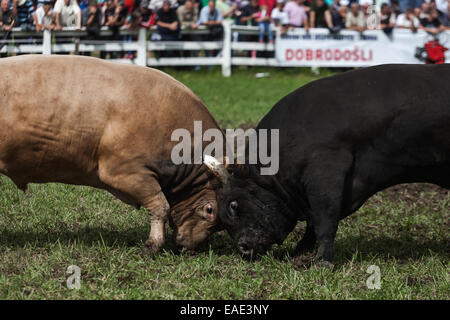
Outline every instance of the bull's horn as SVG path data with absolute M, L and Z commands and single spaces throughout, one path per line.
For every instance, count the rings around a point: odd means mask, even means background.
M 224 165 L 220 161 L 213 157 L 205 154 L 204 158 L 204 162 L 203 162 L 208 168 L 223 184 L 227 183 L 229 175 L 229 174 Z

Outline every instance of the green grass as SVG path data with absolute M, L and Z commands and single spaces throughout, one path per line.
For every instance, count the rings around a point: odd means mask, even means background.
M 287 299 L 450 299 L 449 268 L 450 193 L 427 186 L 403 187 L 377 194 L 359 211 L 341 222 L 336 241 L 335 271 L 315 267 L 299 269 L 292 264 L 292 252 L 301 235 L 302 223 L 284 242 L 257 261 L 249 262 L 240 258 L 226 233 L 218 233 L 200 247 L 196 255 L 178 255 L 173 252 L 173 245 L 168 241 L 162 253 L 150 257 L 142 247 L 149 233 L 149 214 L 143 209 L 138 211 L 124 204 L 105 192 L 85 187 L 77 187 L 58 184 L 30 185 L 27 193 L 20 192 L 7 177 L 0 177 L 0 299 Z M 316 78 L 307 71 L 290 70 L 278 71 L 270 69 L 270 78 L 255 79 L 256 69 L 236 70 L 231 78 L 222 78 L 217 70 L 203 70 L 199 73 L 168 70 L 203 99 L 221 125 L 231 127 L 243 124 L 256 124 L 278 99 L 300 86 Z M 66 285 L 68 265 L 78 265 L 81 269 L 81 290 L 69 290 Z M 366 287 L 367 269 L 371 265 L 378 265 L 381 270 L 381 290 L 370 290 Z

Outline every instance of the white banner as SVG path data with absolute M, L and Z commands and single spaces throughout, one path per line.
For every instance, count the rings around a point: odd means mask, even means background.
M 311 29 L 307 34 L 304 29 L 295 29 L 282 38 L 278 36 L 276 40 L 276 60 L 282 66 L 307 66 L 330 67 L 348 67 L 367 66 L 390 63 L 424 63 L 415 57 L 416 47 L 424 47 L 425 43 L 434 38 L 422 30 L 415 33 L 405 29 L 395 29 L 389 37 L 381 30 L 369 30 L 362 33 L 349 30 L 344 30 L 332 36 L 327 29 Z M 441 44 L 450 49 L 450 31 L 444 31 L 438 37 Z M 445 53 L 446 57 L 446 63 L 450 63 L 450 50 Z

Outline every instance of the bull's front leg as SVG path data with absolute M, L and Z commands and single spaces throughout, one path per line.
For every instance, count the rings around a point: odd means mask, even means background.
M 156 178 L 156 174 L 144 166 L 110 156 L 99 163 L 99 175 L 102 182 L 117 191 L 129 198 L 133 199 L 135 203 L 142 205 L 149 211 L 151 229 L 149 238 L 145 243 L 146 247 L 152 252 L 157 252 L 162 248 L 165 242 L 165 222 L 169 219 L 170 208 L 169 204 L 161 189 L 159 182 Z M 119 166 L 118 163 L 126 165 Z
M 158 252 L 163 246 L 165 242 L 165 223 L 167 222 L 169 215 L 170 207 L 163 193 L 161 191 L 155 196 L 151 197 L 144 202 L 144 206 L 146 207 L 150 214 L 150 220 L 151 228 L 148 240 L 145 242 L 145 246 L 152 252 Z
M 315 247 L 316 242 L 316 238 L 315 234 L 314 227 L 311 221 L 307 221 L 306 231 L 302 238 L 298 243 L 295 250 L 295 255 L 301 255 L 312 251 Z
M 344 152 L 338 154 L 326 155 L 321 160 L 314 163 L 313 167 L 309 168 L 308 174 L 309 180 L 307 186 L 307 192 L 309 201 L 311 208 L 310 218 L 312 222 L 314 231 L 314 237 L 317 242 L 317 252 L 315 258 L 317 264 L 322 266 L 331 267 L 334 253 L 334 241 L 338 227 L 338 223 L 342 214 L 344 207 L 346 188 L 350 187 L 347 182 L 351 180 L 353 158 L 351 154 Z M 322 160 L 324 159 L 333 159 L 332 162 Z M 310 234 L 309 238 L 314 238 Z

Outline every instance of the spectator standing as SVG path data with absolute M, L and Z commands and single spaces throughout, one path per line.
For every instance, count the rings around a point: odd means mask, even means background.
M 273 9 L 271 14 L 271 18 L 275 26 L 281 26 L 280 36 L 284 36 L 286 34 L 289 23 L 289 19 L 287 13 L 283 10 L 285 5 L 284 0 L 277 0 L 277 6 Z
M 419 26 L 419 20 L 414 14 L 411 8 L 407 8 L 404 13 L 399 14 L 396 20 L 396 22 L 395 27 L 401 29 L 409 29 L 413 32 L 416 32 Z
M 259 5 L 260 7 L 264 5 L 267 7 L 267 11 L 269 16 L 271 15 L 272 11 L 277 5 L 277 0 L 259 0 Z
M 171 2 L 169 0 L 165 0 L 162 7 L 156 13 L 156 23 L 159 35 L 161 36 L 161 40 L 175 40 L 179 39 L 180 35 L 180 24 L 177 15 L 175 11 L 171 6 Z
M 212 41 L 220 39 L 223 37 L 223 29 L 222 24 L 223 18 L 219 10 L 215 6 L 215 1 L 210 0 L 207 6 L 203 7 L 200 12 L 199 17 L 197 24 L 205 26 L 209 29 L 209 33 L 208 40 Z M 213 56 L 217 54 L 217 50 L 205 51 L 206 56 Z
M 156 12 L 163 7 L 164 2 L 169 1 L 171 9 L 172 8 L 176 8 L 178 3 L 177 4 L 177 0 L 151 0 L 148 8 L 154 12 Z
M 184 4 L 184 5 L 178 7 L 177 10 L 177 16 L 179 21 L 181 25 L 184 29 L 197 29 L 198 27 L 197 23 L 198 19 L 198 8 L 194 5 L 193 0 L 186 0 Z
M 207 6 L 203 7 L 200 12 L 199 19 L 197 23 L 198 25 L 202 25 L 207 27 L 210 29 L 211 33 L 215 35 L 215 36 L 219 36 L 218 31 L 222 31 L 222 24 L 223 18 L 219 10 L 215 6 L 215 1 L 210 0 Z
M 90 0 L 77 0 L 77 3 L 82 13 L 89 5 Z
M 102 23 L 102 15 L 101 11 L 97 6 L 97 0 L 90 0 L 88 7 L 84 9 L 83 14 L 83 19 L 82 17 L 83 24 L 86 28 L 88 35 L 87 39 L 92 40 L 97 39 L 100 34 Z
M 103 15 L 104 16 L 103 20 L 103 24 L 109 27 L 109 29 L 113 31 L 113 40 L 120 40 L 120 28 L 126 23 L 127 10 L 124 6 L 124 1 L 118 1 L 108 0 L 106 8 Z
M 6 41 L 9 37 L 11 31 L 14 26 L 15 22 L 15 12 L 10 6 L 10 0 L 1 0 L 0 3 L 0 31 L 3 31 L 2 37 L 0 38 L 2 41 Z M 0 42 L 0 49 L 2 49 L 7 43 L 5 42 Z M 0 57 L 7 57 L 8 53 L 6 52 L 0 54 Z
M 422 2 L 420 11 L 419 20 L 425 19 L 429 17 L 430 13 L 430 7 L 428 3 L 424 1 L 425 2 Z
M 238 24 L 244 25 L 248 25 L 257 26 L 258 24 L 256 20 L 257 20 L 259 12 L 259 4 L 258 0 L 251 0 L 250 3 L 242 8 L 242 13 L 240 19 L 240 23 Z
M 289 29 L 304 27 L 307 33 L 309 30 L 308 18 L 306 9 L 304 5 L 304 0 L 292 0 L 285 5 L 284 10 L 288 14 L 289 22 Z
M 311 2 L 310 9 L 310 27 L 313 28 L 324 28 L 329 27 L 330 29 L 330 23 L 326 21 L 329 20 L 331 17 L 328 9 L 328 5 L 326 4 L 324 0 L 314 0 Z
M 385 3 L 384 2 L 381 6 L 380 13 L 380 24 L 379 28 L 384 31 L 387 35 L 391 34 L 394 27 L 395 27 L 396 19 L 395 15 L 391 10 L 389 4 Z
M 347 7 L 345 6 L 341 6 L 340 4 L 340 0 L 334 0 L 334 1 L 329 7 L 329 11 L 331 19 L 331 25 L 330 32 L 334 33 L 338 32 L 342 29 L 345 28 L 345 22 L 347 11 Z
M 153 23 L 154 25 L 154 17 L 155 15 L 149 7 L 149 1 L 147 0 L 141 0 L 138 10 L 139 10 L 141 17 L 140 27 L 149 28 Z
M 444 30 L 450 30 L 450 4 L 447 8 L 447 10 L 446 14 L 442 14 L 440 18 L 440 21 L 442 25 Z
M 264 35 L 266 32 L 268 37 L 269 43 L 273 43 L 273 36 L 271 28 L 271 24 L 270 15 L 269 16 L 267 5 L 263 4 L 265 5 L 260 6 L 260 10 L 258 13 L 257 20 L 259 28 L 259 42 L 262 43 L 264 42 Z
M 31 0 L 14 0 L 13 3 L 13 9 L 16 13 L 15 26 L 19 27 L 23 30 L 28 31 L 34 30 L 33 19 L 34 8 L 33 4 Z
M 365 21 L 363 12 L 360 9 L 359 3 L 357 2 L 353 2 L 352 4 L 351 2 L 350 10 L 347 14 L 346 19 L 346 29 L 353 30 L 355 30 L 361 32 L 365 30 Z
M 0 7 L 0 30 L 3 31 L 9 32 L 14 26 L 15 20 L 15 16 L 14 11 L 10 6 L 10 0 L 1 0 Z
M 223 18 L 223 19 L 227 19 L 232 20 L 233 14 L 234 12 L 237 7 L 235 4 L 231 4 L 231 6 L 229 3 L 222 0 L 216 0 L 216 7 L 220 12 Z
M 197 23 L 198 19 L 198 9 L 194 4 L 193 0 L 186 0 L 185 3 L 177 8 L 177 15 L 181 25 L 183 29 L 190 30 L 197 29 L 198 27 Z M 182 35 L 183 40 L 188 41 L 201 41 L 201 37 L 199 35 L 191 34 Z M 199 55 L 197 51 L 183 51 L 183 55 L 188 57 L 193 56 L 195 57 Z
M 433 35 L 436 35 L 445 29 L 438 17 L 438 13 L 437 9 L 433 8 L 432 10 L 431 8 L 428 18 L 421 19 L 420 22 L 419 29 L 421 29 Z
M 419 19 L 420 22 L 421 9 L 418 7 L 416 7 L 413 9 L 413 13 L 416 18 Z
M 404 11 L 400 9 L 399 1 L 397 0 L 390 0 L 391 12 L 395 15 L 393 16 L 398 17 L 398 15 Z
M 440 13 L 446 15 L 449 9 L 450 0 L 435 0 L 436 4 L 436 7 Z
M 258 22 L 257 21 L 260 9 L 258 0 L 251 0 L 249 4 L 243 6 L 241 13 L 239 17 L 239 23 L 237 24 L 243 25 L 258 26 Z M 240 35 L 240 40 L 247 41 L 256 41 L 255 37 L 254 37 L 250 35 Z M 252 50 L 251 52 L 251 56 L 252 58 L 256 58 L 256 50 Z
M 36 31 L 41 31 L 46 29 L 51 30 L 55 28 L 56 26 L 56 22 L 55 15 L 52 9 L 52 2 L 49 0 L 47 0 L 42 3 L 42 6 L 38 7 L 36 11 L 33 14 L 34 23 L 36 28 Z
M 57 0 L 55 4 L 54 9 L 56 21 L 56 30 L 60 30 L 64 27 L 73 27 L 75 26 L 77 30 L 81 30 L 81 11 L 78 5 L 75 0 Z

